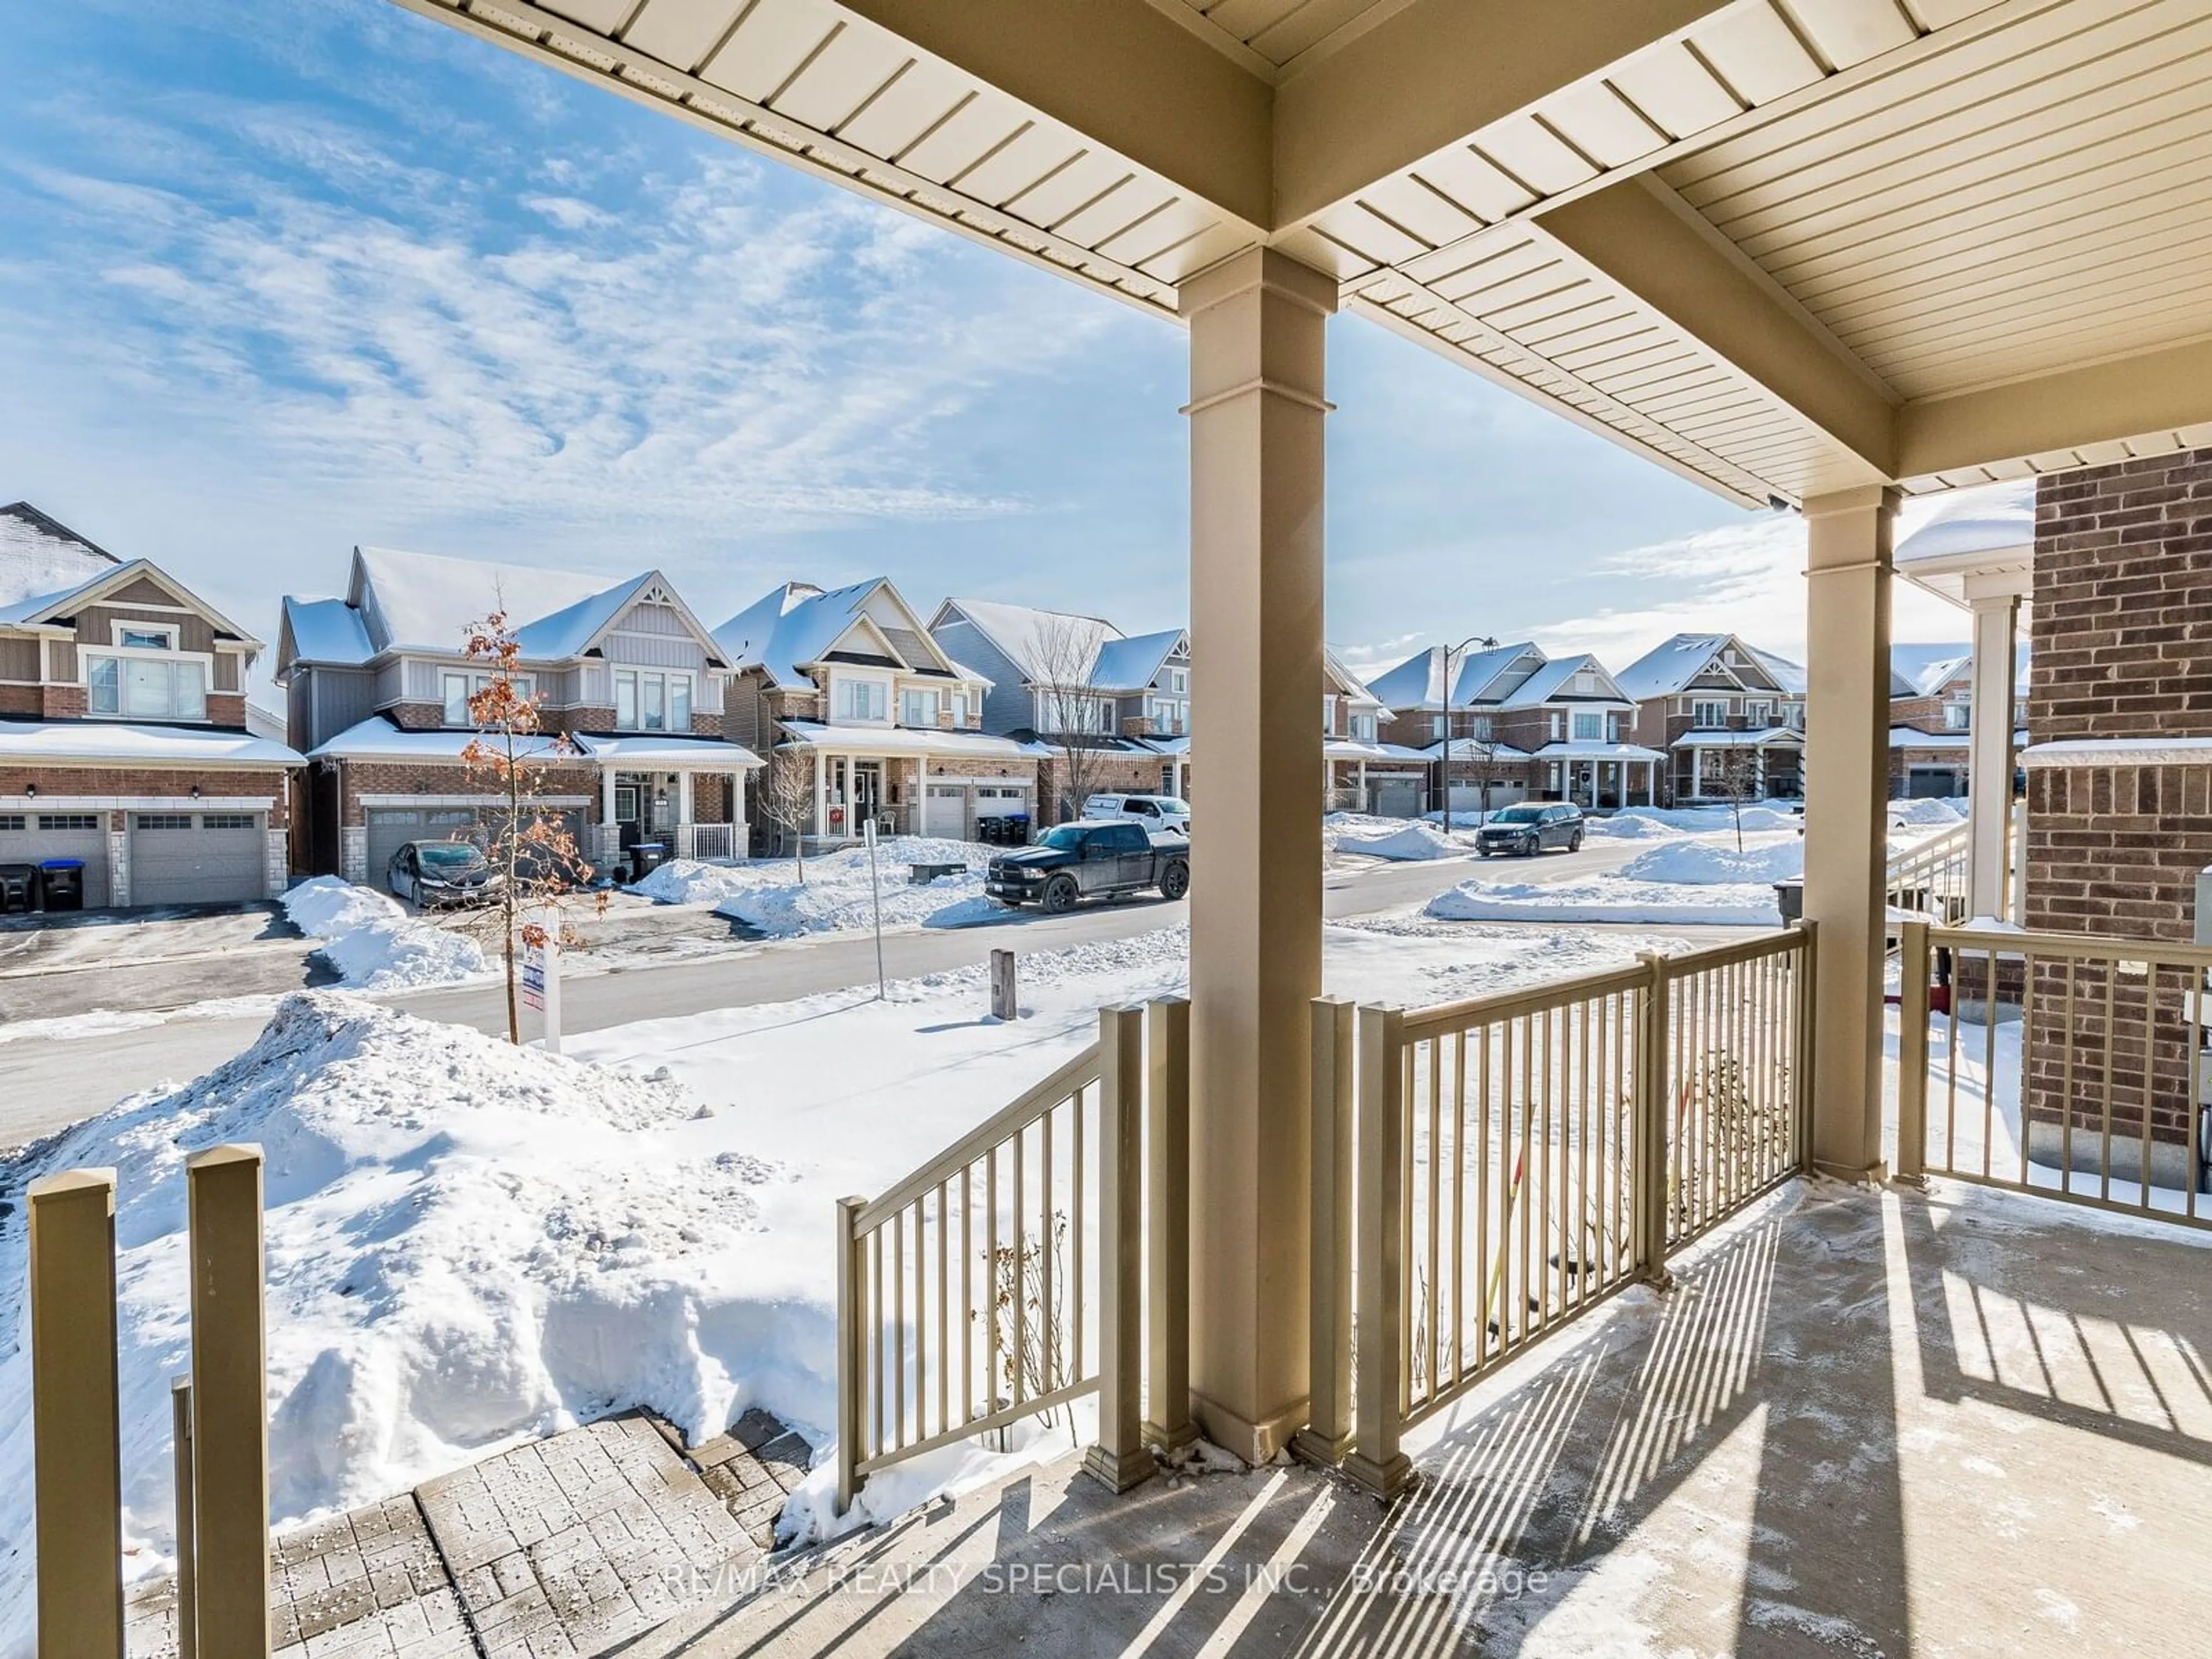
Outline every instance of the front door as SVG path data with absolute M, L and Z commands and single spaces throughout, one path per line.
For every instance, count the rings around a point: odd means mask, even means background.
M 854 817 L 850 831 L 856 836 L 860 835 L 865 823 L 880 817 L 883 796 L 882 763 L 878 761 L 857 761 L 853 763 Z

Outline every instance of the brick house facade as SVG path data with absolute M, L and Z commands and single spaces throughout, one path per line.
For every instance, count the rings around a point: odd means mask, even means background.
M 95 907 L 256 900 L 280 896 L 289 878 L 290 776 L 302 760 L 292 749 L 246 731 L 245 682 L 262 644 L 150 561 L 119 559 L 27 503 L 0 507 L 0 866 L 28 866 L 35 874 L 24 888 L 36 902 L 69 904 L 73 867 L 82 904 Z
M 1664 754 L 1662 803 L 1674 806 L 1751 795 L 1794 798 L 1802 794 L 1806 688 L 1802 666 L 1729 634 L 1674 635 L 1621 672 L 1618 681 L 1637 706 L 1630 729 L 1636 741 Z
M 410 839 L 483 838 L 497 831 L 502 807 L 497 780 L 467 768 L 463 753 L 475 735 L 468 701 L 490 678 L 487 663 L 470 660 L 462 647 L 475 623 L 505 608 L 519 652 L 514 673 L 535 702 L 549 752 L 530 777 L 539 809 L 559 816 L 596 873 L 635 872 L 639 848 L 651 843 L 674 858 L 737 858 L 747 852 L 744 775 L 759 766 L 755 755 L 725 735 L 724 692 L 730 673 L 710 635 L 659 572 L 621 579 L 357 547 L 344 599 L 286 599 L 276 677 L 287 694 L 289 729 L 313 769 L 302 793 L 302 866 L 380 884 L 392 854 Z M 526 592 L 538 607 L 526 617 L 503 596 Z
M 2195 938 L 2197 878 L 2212 861 L 2212 450 L 2057 474 L 2038 482 L 2028 714 L 2026 924 L 2032 932 L 2113 935 L 2186 944 Z M 2152 1031 L 2122 1018 L 2112 1033 L 2114 1165 L 2132 1169 L 2147 1117 L 2154 1181 L 2177 1187 L 2185 1180 L 2190 1052 L 2196 1045 L 2179 984 L 2159 984 Z M 2065 1155 L 2067 1046 L 2057 1020 L 2066 989 L 2056 969 L 2041 970 L 2030 1012 L 2025 1086 L 2031 1155 L 2054 1164 Z M 2072 1106 L 2075 1163 L 2093 1161 L 2100 1151 L 2105 1097 L 2075 1079 Z M 2073 989 L 2084 1042 L 2101 1046 L 2102 969 L 2082 970 Z M 2142 1081 L 2148 1039 L 2150 1081 L 2148 1103 Z

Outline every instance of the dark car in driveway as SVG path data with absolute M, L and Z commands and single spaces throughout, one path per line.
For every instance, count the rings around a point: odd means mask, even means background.
M 1562 803 L 1522 803 L 1495 812 L 1478 833 L 1478 850 L 1485 859 L 1495 855 L 1531 856 L 1543 850 L 1579 851 L 1584 837 L 1584 816 L 1577 806 Z
M 1158 842 L 1137 823 L 1080 821 L 1053 827 L 1035 846 L 989 860 L 984 888 L 988 896 L 1011 907 L 1032 902 L 1054 914 L 1071 910 L 1080 898 L 1116 896 L 1156 890 L 1170 901 L 1184 896 L 1189 884 L 1189 844 L 1172 836 Z
M 392 855 L 386 872 L 387 887 L 394 895 L 424 908 L 483 904 L 498 898 L 504 886 L 504 878 L 493 870 L 481 849 L 464 842 L 420 840 L 404 843 Z

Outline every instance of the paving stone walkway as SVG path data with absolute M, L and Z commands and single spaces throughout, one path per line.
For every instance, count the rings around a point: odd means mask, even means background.
M 672 1426 L 639 1412 L 603 1420 L 472 1465 L 396 1497 L 281 1536 L 272 1548 L 272 1642 L 276 1659 L 576 1659 L 610 1653 L 672 1616 L 684 1583 L 754 1565 L 768 1553 L 786 1495 L 804 1476 L 811 1455 L 805 1441 L 765 1413 L 750 1412 L 726 1433 L 687 1449 Z M 173 1585 L 165 1581 L 133 1595 L 129 1648 L 132 1659 L 169 1659 L 175 1655 Z

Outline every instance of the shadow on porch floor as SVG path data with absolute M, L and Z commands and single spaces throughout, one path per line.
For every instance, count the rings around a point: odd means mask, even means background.
M 740 1602 L 700 1603 L 628 1652 L 709 1659 L 739 1655 L 1988 1655 L 2200 1652 L 2212 1611 L 2202 1543 L 2212 1468 L 2212 1255 L 2206 1241 L 1973 1188 L 1877 1193 L 1820 1186 L 1790 1188 L 1685 1258 L 1668 1296 L 1637 1291 L 1532 1355 L 1411 1440 L 1422 1484 L 1393 1510 L 1337 1480 L 1292 1467 L 1152 1483 L 1117 1501 L 1077 1475 L 1073 1459 L 807 1556 Z

